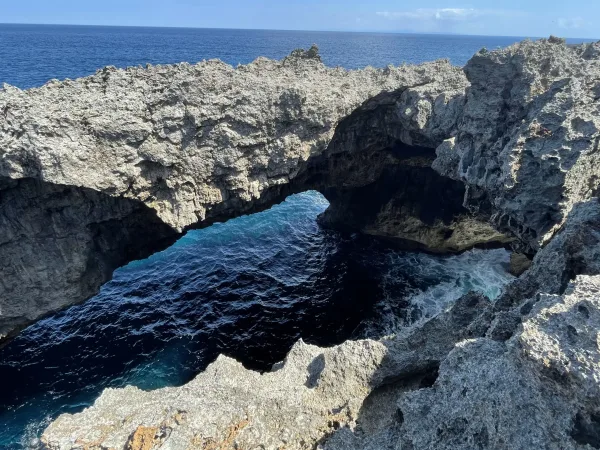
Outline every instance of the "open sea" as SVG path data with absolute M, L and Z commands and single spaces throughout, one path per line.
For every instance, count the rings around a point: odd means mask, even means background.
M 76 412 L 91 404 L 104 388 L 133 384 L 145 389 L 184 384 L 222 353 L 235 357 L 251 368 L 264 371 L 282 358 L 297 339 L 321 345 L 335 345 L 349 338 L 380 337 L 433 315 L 470 290 L 479 290 L 493 299 L 512 278 L 507 272 L 509 255 L 505 250 L 474 250 L 452 257 L 400 252 L 365 236 L 347 235 L 320 228 L 315 218 L 327 208 L 327 202 L 317 191 L 294 195 L 270 210 L 190 232 L 170 248 L 143 261 L 134 262 L 118 270 L 96 297 L 32 325 L 0 351 L 0 449 L 36 448 L 36 440 L 49 422 L 63 412 Z M 422 62 L 444 57 L 461 66 L 481 47 L 492 49 L 509 45 L 521 38 L 503 37 L 238 30 L 23 25 L 0 25 L 0 82 L 26 88 L 39 86 L 50 80 L 87 76 L 107 64 L 121 67 L 219 58 L 230 64 L 247 63 L 259 56 L 282 58 L 296 48 L 318 44 L 325 64 L 348 68 Z

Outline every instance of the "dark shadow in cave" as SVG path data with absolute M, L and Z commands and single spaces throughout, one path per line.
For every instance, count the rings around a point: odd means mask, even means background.
M 0 179 L 0 292 L 2 315 L 0 319 L 0 334 L 10 337 L 32 322 L 69 305 L 83 301 L 97 293 L 101 285 L 110 279 L 114 270 L 132 260 L 145 258 L 169 246 L 178 238 L 178 234 L 158 219 L 155 211 L 136 201 L 114 197 L 87 188 L 57 185 L 30 178 L 16 180 Z

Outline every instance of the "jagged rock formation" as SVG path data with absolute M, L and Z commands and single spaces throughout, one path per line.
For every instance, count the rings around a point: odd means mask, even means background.
M 600 448 L 600 341 L 600 202 L 600 44 L 570 47 L 555 38 L 476 54 L 463 71 L 443 61 L 412 67 L 349 71 L 325 68 L 313 51 L 297 52 L 280 62 L 261 59 L 236 69 L 219 62 L 122 70 L 108 68 L 81 80 L 57 82 L 25 92 L 7 86 L 0 94 L 0 270 L 0 334 L 6 334 L 48 312 L 90 296 L 118 265 L 171 242 L 185 229 L 264 208 L 294 191 L 319 188 L 333 203 L 321 220 L 430 250 L 459 250 L 476 244 L 507 240 L 496 229 L 516 237 L 515 248 L 534 256 L 532 266 L 493 304 L 474 294 L 463 297 L 447 312 L 385 340 L 349 342 L 327 350 L 298 343 L 283 363 L 262 376 L 223 356 L 188 385 L 146 393 L 133 388 L 105 391 L 94 406 L 77 415 L 63 415 L 47 429 L 42 440 L 51 448 L 287 448 L 373 449 L 478 448 Z M 56 291 L 48 301 L 40 299 L 51 278 Z
M 564 222 L 574 205 L 598 195 L 598 168 L 600 164 L 600 104 L 600 60 L 593 55 L 598 43 L 576 47 L 567 47 L 562 40 L 553 40 L 535 43 L 523 43 L 518 46 L 494 52 L 481 51 L 468 62 L 464 69 L 471 86 L 467 89 L 466 100 L 457 133 L 438 148 L 434 167 L 438 172 L 464 182 L 467 187 L 466 205 L 473 209 L 490 208 L 493 212 L 492 221 L 497 228 L 511 230 L 531 250 L 536 250 L 548 242 Z
M 521 250 L 536 254 L 530 268 L 493 304 L 474 293 L 461 298 L 451 309 L 425 322 L 378 341 L 349 342 L 327 350 L 298 343 L 284 362 L 265 375 L 249 372 L 228 358 L 221 357 L 188 385 L 145 393 L 133 388 L 105 391 L 94 406 L 78 414 L 61 416 L 44 432 L 43 441 L 51 448 L 117 448 L 143 441 L 156 448 L 201 448 L 448 449 L 582 449 L 600 448 L 600 249 L 599 154 L 600 131 L 600 43 L 570 48 L 557 38 L 535 42 L 524 42 L 496 52 L 479 52 L 464 68 L 470 84 L 463 99 L 460 92 L 452 96 L 462 107 L 448 116 L 454 118 L 443 133 L 421 132 L 445 115 L 425 114 L 419 128 L 398 124 L 403 112 L 384 118 L 394 110 L 390 105 L 372 116 L 373 132 L 366 133 L 361 109 L 344 121 L 363 131 L 353 135 L 353 126 L 339 127 L 322 159 L 314 158 L 298 176 L 301 180 L 319 179 L 323 190 L 346 199 L 330 210 L 329 219 L 357 213 L 348 199 L 377 188 L 369 184 L 386 180 L 385 172 L 411 162 L 417 165 L 427 156 L 424 148 L 439 144 L 433 168 L 442 175 L 465 183 L 465 205 L 472 214 L 488 217 L 496 227 L 518 236 Z M 370 182 L 360 184 L 372 172 L 359 168 L 370 162 L 376 170 Z M 403 152 L 384 151 L 400 143 L 414 147 Z M 384 198 L 374 216 L 379 218 L 391 198 Z M 390 211 L 387 223 L 405 216 Z M 451 102 L 443 101 L 442 111 L 454 110 Z M 365 229 L 373 223 L 368 220 L 360 225 Z
M 42 314 L 62 309 L 69 303 L 68 299 L 84 299 L 95 295 L 102 284 L 113 275 L 114 268 L 136 259 L 144 258 L 174 242 L 178 234 L 157 218 L 155 212 L 138 202 L 109 196 L 87 188 L 57 185 L 30 178 L 15 180 L 0 177 L 0 337 L 18 329 L 22 325 L 34 321 Z
M 434 148 L 453 133 L 463 104 L 467 82 L 462 71 L 443 60 L 418 66 L 349 71 L 324 67 L 314 48 L 277 61 L 260 58 L 248 65 L 234 68 L 219 61 L 120 70 L 108 67 L 85 79 L 48 82 L 44 87 L 23 91 L 6 85 L 0 92 L 0 202 L 11 207 L 0 209 L 2 233 L 0 249 L 0 341 L 41 316 L 91 297 L 119 266 L 167 246 L 183 231 L 265 208 L 293 193 L 309 189 L 321 189 L 348 220 L 352 216 L 347 199 L 366 195 L 391 177 L 406 181 L 377 200 L 369 198 L 370 217 L 340 225 L 435 251 L 459 251 L 482 242 L 507 239 L 462 206 L 463 184 L 442 178 L 430 169 Z M 430 202 L 424 205 L 412 182 L 425 181 Z M 96 231 L 114 220 L 120 221 L 118 233 Z M 13 180 L 22 180 L 38 188 L 12 187 Z M 62 189 L 75 198 L 58 200 Z M 428 153 L 426 158 L 412 158 L 417 153 Z M 134 211 L 139 219 L 124 219 Z
M 292 56 L 279 62 L 261 58 L 248 65 L 234 68 L 219 61 L 120 70 L 108 67 L 93 76 L 72 81 L 51 82 L 40 88 L 23 91 L 7 86 L 0 96 L 0 108 L 2 112 L 0 174 L 10 178 L 35 178 L 56 184 L 86 187 L 109 195 L 135 199 L 155 210 L 162 221 L 178 231 L 200 222 L 238 215 L 254 207 L 255 202 L 268 203 L 280 185 L 287 185 L 309 158 L 326 150 L 339 122 L 367 100 L 384 92 L 400 96 L 398 106 L 403 111 L 404 142 L 410 145 L 425 140 L 437 145 L 450 133 L 458 110 L 452 101 L 448 106 L 445 91 L 460 96 L 467 84 L 462 71 L 443 61 L 416 66 L 352 71 L 327 68 L 318 59 Z M 432 120 L 436 100 L 435 115 L 450 116 Z
M 460 92 L 452 91 L 440 95 L 436 86 L 427 85 L 393 94 L 382 94 L 369 100 L 340 123 L 325 154 L 309 161 L 310 185 L 314 185 L 330 200 L 331 206 L 321 218 L 321 223 L 340 229 L 359 230 L 363 233 L 382 237 L 406 248 L 420 248 L 435 252 L 461 251 L 478 244 L 510 242 L 511 238 L 503 235 L 489 225 L 484 214 L 470 213 L 463 205 L 465 190 L 464 184 L 439 175 L 431 167 L 435 157 L 433 149 L 442 142 L 443 136 L 453 135 L 464 97 Z M 402 118 L 413 110 L 412 103 L 421 109 L 419 122 L 423 132 L 417 134 Z
M 600 448 L 600 401 L 600 350 L 598 340 L 598 326 L 600 319 L 600 276 L 579 276 L 563 296 L 542 294 L 515 334 L 505 343 L 486 338 L 463 341 L 451 351 L 440 367 L 440 376 L 432 388 L 412 392 L 403 397 L 398 404 L 404 415 L 400 448 L 410 444 L 414 448 L 456 448 L 567 449 Z
M 348 342 L 329 350 L 298 343 L 281 365 L 264 375 L 249 371 L 229 358 L 221 357 L 185 387 L 144 392 L 136 388 L 107 389 L 93 406 L 80 414 L 62 416 L 47 429 L 42 439 L 49 448 L 120 448 L 141 430 L 151 429 L 153 448 L 302 448 L 348 449 L 417 448 L 464 449 L 470 448 L 551 449 L 582 449 L 599 447 L 600 349 L 596 338 L 600 316 L 600 277 L 579 276 L 564 296 L 542 295 L 507 343 L 483 336 L 485 329 L 479 320 L 486 312 L 487 300 L 471 296 L 463 298 L 453 308 L 423 325 L 389 340 Z
M 326 438 L 345 426 L 356 426 L 358 422 L 376 421 L 377 410 L 365 411 L 364 400 L 379 386 L 389 385 L 400 392 L 433 382 L 441 358 L 460 340 L 467 336 L 466 326 L 489 305 L 489 301 L 477 294 L 461 300 L 449 311 L 428 322 L 424 327 L 406 331 L 401 338 L 388 341 L 350 341 L 328 350 L 298 342 L 281 364 L 277 364 L 270 373 L 261 374 L 244 369 L 241 364 L 222 355 L 202 373 L 182 388 L 166 388 L 146 393 L 134 387 L 106 390 L 92 408 L 77 416 L 63 415 L 46 430 L 43 440 L 51 448 L 70 448 L 77 445 L 95 448 L 121 448 L 140 428 L 156 430 L 152 437 L 154 444 L 159 445 L 167 438 L 162 448 L 233 448 L 234 444 L 242 448 L 314 448 L 316 442 L 326 442 Z M 396 411 L 392 406 L 392 411 L 383 411 L 395 417 Z

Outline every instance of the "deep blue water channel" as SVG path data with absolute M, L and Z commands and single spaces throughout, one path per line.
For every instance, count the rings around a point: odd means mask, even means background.
M 507 274 L 508 254 L 505 250 L 475 250 L 456 256 L 445 257 L 395 251 L 374 240 L 321 229 L 315 218 L 328 206 L 324 198 L 314 191 L 293 196 L 270 210 L 191 232 L 165 251 L 119 269 L 96 297 L 45 319 L 28 328 L 0 351 L 0 449 L 26 448 L 59 413 L 77 411 L 92 403 L 104 388 L 134 384 L 146 390 L 185 383 L 223 352 L 237 358 L 248 367 L 263 371 L 282 358 L 298 338 L 321 345 L 337 344 L 349 338 L 380 336 L 435 313 L 472 288 L 494 297 L 511 277 Z M 231 64 L 246 63 L 261 55 L 281 58 L 295 48 L 319 44 L 325 64 L 349 68 L 420 62 L 444 57 L 461 66 L 480 47 L 491 49 L 513 43 L 520 38 L 500 37 L 224 30 L 12 25 L 0 25 L 0 84 L 5 82 L 24 88 L 42 85 L 48 79 L 85 76 L 105 65 L 125 66 L 149 63 L 193 62 L 218 57 Z
M 504 250 L 474 250 L 458 256 L 445 257 L 395 251 L 374 240 L 356 235 L 348 236 L 320 228 L 315 218 L 328 206 L 326 200 L 314 191 L 293 196 L 267 211 L 188 233 L 169 249 L 119 269 L 96 297 L 41 321 L 28 328 L 0 352 L 0 424 L 0 444 L 13 449 L 37 437 L 52 418 L 63 412 L 74 412 L 91 403 L 105 387 L 133 384 L 145 389 L 184 384 L 223 352 L 240 360 L 248 367 L 264 371 L 282 358 L 297 339 L 321 345 L 338 344 L 351 337 L 380 336 L 436 312 L 467 291 L 475 288 L 494 298 L 510 277 L 506 272 L 508 253 Z

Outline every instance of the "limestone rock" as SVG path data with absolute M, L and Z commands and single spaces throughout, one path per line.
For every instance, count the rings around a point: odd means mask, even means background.
M 368 100 L 377 96 L 378 101 L 369 103 L 373 116 L 383 111 L 403 128 L 393 131 L 406 140 L 439 144 L 454 126 L 466 83 L 463 72 L 445 60 L 416 66 L 348 71 L 322 65 L 316 47 L 304 52 L 296 52 L 280 62 L 261 58 L 250 64 L 234 68 L 219 61 L 125 69 L 106 67 L 92 76 L 76 80 L 52 81 L 42 87 L 23 91 L 6 85 L 0 92 L 0 246 L 0 340 L 45 315 L 93 296 L 117 267 L 165 248 L 187 228 L 198 227 L 266 208 L 292 193 L 323 186 L 323 179 L 307 179 L 306 168 L 315 158 L 346 149 L 328 147 L 339 124 Z M 110 224 L 119 224 L 118 232 L 102 232 Z M 368 128 L 356 132 L 371 137 L 375 134 Z M 138 219 L 126 219 L 135 209 Z
M 510 256 L 510 270 L 509 268 L 510 273 L 517 277 L 523 274 L 527 270 L 531 267 L 531 259 L 526 255 L 522 253 L 514 252 Z
M 594 275 L 600 273 L 600 202 L 595 198 L 586 202 L 580 203 L 573 207 L 565 223 L 550 242 L 534 257 L 531 268 L 517 280 L 507 286 L 504 293 L 497 299 L 495 307 L 498 310 L 505 310 L 516 306 L 520 306 L 537 293 L 561 294 L 570 281 L 580 274 Z
M 17 179 L 34 178 L 46 186 L 78 186 L 118 201 L 106 208 L 119 220 L 133 213 L 128 199 L 150 211 L 175 234 L 188 227 L 262 208 L 297 189 L 318 188 L 335 200 L 328 215 L 380 232 L 427 244 L 435 242 L 440 230 L 460 230 L 460 218 L 489 221 L 498 230 L 517 237 L 516 250 L 536 253 L 530 268 L 492 305 L 474 293 L 462 298 L 447 312 L 383 340 L 349 342 L 326 350 L 298 343 L 283 362 L 264 375 L 249 371 L 223 355 L 204 372 L 182 387 L 143 392 L 135 388 L 107 389 L 92 407 L 78 414 L 60 416 L 44 433 L 43 440 L 51 449 L 106 448 L 154 444 L 166 448 L 234 448 L 425 449 L 520 448 L 577 449 L 600 448 L 600 342 L 600 205 L 598 201 L 600 173 L 600 72 L 597 45 L 567 46 L 562 39 L 553 38 L 475 55 L 462 72 L 443 61 L 414 67 L 355 71 L 325 68 L 315 57 L 298 53 L 279 62 L 262 59 L 235 69 L 218 62 L 127 70 L 105 69 L 94 76 L 23 92 L 9 87 L 0 94 L 0 187 L 9 193 Z M 363 224 L 348 200 L 373 191 L 398 165 L 410 176 L 425 168 L 424 151 L 437 146 L 434 168 L 440 176 L 464 183 L 464 211 L 454 207 L 461 196 L 452 191 L 452 219 L 446 224 L 435 210 L 431 228 L 423 227 L 416 194 L 402 204 L 405 188 L 380 201 Z
M 562 39 L 525 41 L 495 52 L 480 51 L 463 68 L 471 84 L 466 93 L 466 99 L 457 133 L 437 148 L 438 157 L 433 166 L 440 173 L 463 181 L 467 185 L 466 206 L 473 210 L 491 210 L 493 223 L 499 230 L 508 230 L 519 237 L 530 250 L 537 251 L 548 242 L 565 221 L 573 207 L 598 195 L 600 175 L 600 81 L 600 62 L 593 50 L 597 44 L 584 49 L 567 46 Z
M 259 58 L 252 63 L 234 68 L 215 59 L 198 63 L 119 69 L 108 67 L 89 77 L 48 83 L 42 87 L 23 91 L 6 87 L 0 94 L 0 176 L 16 179 L 35 178 L 49 183 L 90 188 L 102 193 L 138 200 L 156 211 L 160 219 L 178 231 L 211 217 L 242 214 L 245 203 L 255 201 L 268 189 L 289 182 L 308 158 L 326 150 L 339 122 L 372 97 L 400 92 L 407 96 L 414 92 L 416 105 L 406 98 L 401 103 L 412 105 L 411 113 L 403 118 L 406 133 L 413 132 L 439 144 L 454 122 L 453 117 L 430 119 L 435 114 L 445 115 L 444 91 L 460 92 L 467 85 L 463 72 L 444 61 L 411 66 L 356 70 L 326 67 L 310 51 L 280 61 Z
M 398 405 L 403 414 L 402 436 L 396 448 L 437 448 L 442 449 L 485 448 L 528 449 L 579 449 L 600 447 L 600 424 L 597 420 L 600 406 L 600 347 L 598 341 L 598 327 L 600 323 L 600 276 L 579 276 L 563 296 L 544 295 L 525 320 L 517 334 L 504 344 L 484 338 L 466 341 L 456 347 L 442 364 L 439 377 L 433 387 L 405 394 Z
M 139 202 L 105 195 L 91 189 L 49 184 L 35 179 L 5 180 L 0 179 L 0 231 L 0 340 L 15 333 L 22 327 L 51 312 L 60 310 L 65 306 L 95 295 L 102 284 L 113 275 L 113 269 L 133 259 L 144 258 L 174 242 L 178 234 L 157 218 L 156 213 Z
M 435 379 L 438 364 L 458 341 L 466 337 L 481 336 L 483 330 L 469 329 L 469 324 L 490 308 L 489 300 L 474 294 L 459 300 L 450 310 L 395 338 L 381 341 L 350 341 L 332 348 L 324 349 L 298 342 L 283 362 L 274 366 L 272 372 L 261 374 L 245 369 L 241 364 L 222 355 L 194 380 L 181 387 L 159 389 L 148 393 L 131 386 L 121 389 L 106 389 L 92 407 L 74 415 L 64 414 L 51 424 L 41 439 L 51 449 L 69 449 L 84 445 L 94 448 L 122 448 L 128 442 L 155 441 L 160 430 L 168 436 L 161 445 L 166 449 L 221 448 L 312 449 L 338 430 L 379 426 L 379 422 L 387 423 L 388 418 L 384 413 L 377 422 L 372 417 L 373 411 L 365 407 L 389 387 L 394 394 L 429 384 Z M 382 409 L 379 401 L 374 409 Z M 392 406 L 392 417 L 396 409 Z
M 291 350 L 285 362 L 269 373 L 261 374 L 244 369 L 241 364 L 229 358 L 221 356 L 194 380 L 180 388 L 168 388 L 145 392 L 133 387 L 106 390 L 91 408 L 73 416 L 63 415 L 45 432 L 43 440 L 50 449 L 74 448 L 79 444 L 95 443 L 98 448 L 121 448 L 140 428 L 158 430 L 161 424 L 170 422 L 170 433 L 161 448 L 181 449 L 192 448 L 253 448 L 259 445 L 272 449 L 284 447 L 310 449 L 323 436 L 352 421 L 369 389 L 369 380 L 380 364 L 385 354 L 385 348 L 382 344 L 371 341 L 348 342 L 332 349 L 323 349 L 300 342 Z M 186 419 L 176 423 L 175 414 L 183 415 Z
M 42 441 L 51 449 L 67 449 L 93 444 L 90 448 L 120 447 L 149 430 L 155 431 L 152 440 L 164 435 L 161 448 L 204 448 L 208 445 L 275 448 L 377 449 L 434 448 L 446 449 L 489 448 L 524 449 L 582 449 L 599 446 L 597 417 L 600 394 L 600 350 L 597 331 L 600 323 L 600 276 L 579 276 L 563 296 L 543 294 L 510 340 L 503 343 L 483 336 L 474 325 L 490 310 L 479 296 L 463 298 L 449 311 L 395 337 L 380 342 L 366 341 L 348 342 L 328 350 L 297 343 L 283 363 L 275 366 L 272 372 L 262 375 L 247 370 L 229 358 L 221 357 L 188 385 L 145 392 L 132 387 L 106 390 L 94 405 L 80 414 L 60 416 L 45 432 Z

